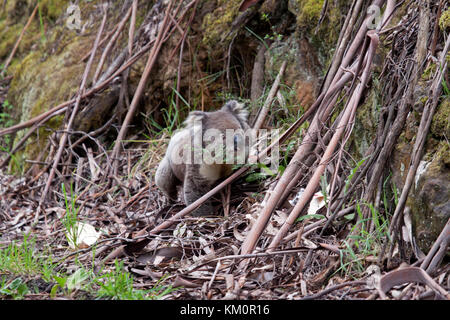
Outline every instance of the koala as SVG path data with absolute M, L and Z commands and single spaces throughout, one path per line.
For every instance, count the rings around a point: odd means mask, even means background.
M 171 200 L 177 200 L 177 186 L 183 186 L 183 195 L 186 205 L 191 204 L 210 190 L 217 181 L 231 174 L 234 162 L 230 163 L 229 159 L 223 159 L 223 145 L 226 145 L 228 151 L 236 152 L 244 157 L 248 157 L 245 150 L 245 139 L 241 133 L 248 129 L 248 112 L 240 102 L 230 100 L 219 111 L 207 112 L 196 111 L 190 112 L 184 123 L 184 128 L 177 130 L 170 140 L 166 153 L 156 172 L 155 179 L 156 184 L 166 195 Z M 194 211 L 192 215 L 197 216 L 213 215 L 213 209 L 209 200 Z M 205 156 L 208 152 L 211 157 L 214 153 L 214 160 Z

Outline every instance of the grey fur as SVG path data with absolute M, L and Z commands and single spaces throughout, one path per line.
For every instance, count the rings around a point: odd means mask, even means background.
M 177 195 L 177 185 L 183 185 L 183 199 L 188 206 L 209 191 L 218 180 L 230 174 L 232 165 L 228 164 L 220 164 L 206 165 L 205 163 L 199 164 L 180 164 L 174 163 L 173 159 L 175 154 L 179 153 L 183 145 L 190 139 L 192 141 L 194 134 L 194 124 L 201 121 L 202 127 L 202 131 L 213 128 L 225 132 L 226 129 L 248 129 L 248 112 L 242 104 L 232 100 L 226 103 L 220 110 L 213 112 L 192 111 L 184 122 L 184 128 L 179 130 L 173 135 L 169 144 L 164 158 L 159 165 L 155 176 L 156 184 L 166 195 L 171 200 L 175 200 Z M 214 215 L 213 208 L 210 201 L 208 201 L 193 212 L 194 216 Z

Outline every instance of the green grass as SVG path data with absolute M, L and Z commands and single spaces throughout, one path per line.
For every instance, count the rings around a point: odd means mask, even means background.
M 157 300 L 175 290 L 171 285 L 165 287 L 160 283 L 164 281 L 163 277 L 155 286 L 155 287 L 149 290 L 138 290 L 133 288 L 133 278 L 130 273 L 129 273 L 124 270 L 123 261 L 119 263 L 116 259 L 115 264 L 115 271 L 106 274 L 100 278 L 95 280 L 95 281 L 100 287 L 96 294 L 97 298 L 103 298 L 117 300 Z
M 146 121 L 147 128 L 151 135 L 151 137 L 147 136 L 148 140 L 152 140 L 154 137 L 158 137 L 166 134 L 169 136 L 171 136 L 181 122 L 181 116 L 183 112 L 191 110 L 191 106 L 189 104 L 184 98 L 176 89 L 176 82 L 172 89 L 172 93 L 169 98 L 168 107 L 161 109 L 163 119 L 163 123 L 162 125 L 155 121 L 155 120 L 151 115 L 147 116 L 143 115 Z M 176 108 L 176 96 L 178 96 L 181 101 L 183 105 L 179 106 L 179 109 Z
M 44 280 L 48 281 L 51 279 L 51 275 L 53 271 L 53 265 L 51 257 L 52 256 L 45 253 L 37 254 L 36 244 L 34 239 L 29 239 L 29 236 L 25 235 L 21 243 L 19 245 L 14 241 L 9 244 L 6 248 L 0 250 L 0 273 L 10 273 L 18 275 L 22 275 L 41 276 Z
M 57 271 L 56 265 L 52 260 L 51 250 L 45 249 L 38 249 L 35 240 L 25 236 L 20 244 L 14 241 L 4 248 L 0 249 L 0 299 L 27 299 L 27 294 L 38 293 L 44 298 L 54 298 L 58 295 L 73 299 L 86 296 L 98 299 L 133 300 L 151 300 L 160 299 L 176 289 L 169 285 L 163 284 L 164 278 L 159 281 L 154 287 L 148 290 L 135 289 L 133 276 L 124 269 L 123 262 L 116 262 L 111 271 L 103 269 L 97 274 L 92 270 L 82 265 L 79 261 L 75 260 L 75 265 L 79 267 L 74 272 Z M 38 279 L 51 288 L 50 293 L 38 291 L 41 290 L 32 283 Z
M 364 158 L 358 162 L 355 167 L 351 170 L 350 174 L 346 180 L 345 182 L 344 191 L 344 195 L 346 195 L 350 184 L 354 176 L 363 163 L 368 159 L 366 158 Z
M 1 106 L 0 109 L 0 128 L 7 128 L 13 125 L 14 125 L 15 121 L 14 120 L 11 116 L 11 112 L 13 108 L 13 105 L 7 100 L 5 100 Z M 6 135 L 0 138 L 0 146 L 2 145 L 7 146 L 9 147 L 11 143 L 11 135 Z
M 362 213 L 361 204 L 357 202 L 356 207 L 356 212 L 359 218 L 357 222 L 350 231 L 350 235 L 342 243 L 346 246 L 341 252 L 340 260 L 341 262 L 341 267 L 335 272 L 342 272 L 349 276 L 355 277 L 365 271 L 367 265 L 366 258 L 370 256 L 376 259 L 381 251 L 381 248 L 384 241 L 389 238 L 389 234 L 388 230 L 389 226 L 389 220 L 381 215 L 372 204 L 363 204 L 368 207 L 371 213 L 371 218 L 364 218 Z M 373 231 L 369 231 L 369 226 L 372 221 L 374 226 Z
M 0 278 L 0 297 L 3 295 L 11 297 L 15 300 L 23 299 L 26 294 L 30 292 L 30 290 L 26 283 L 23 281 L 21 277 L 18 277 L 11 281 L 7 281 L 7 279 L 5 278 Z
M 441 80 L 443 92 L 444 97 L 449 97 L 450 95 L 450 90 L 444 77 L 442 77 L 442 82 Z M 442 67 L 443 66 L 439 66 L 442 74 L 443 72 L 444 74 L 444 71 Z
M 123 260 L 120 264 L 116 261 L 112 270 L 103 269 L 97 274 L 76 259 L 74 263 L 77 269 L 71 273 L 60 269 L 61 265 L 53 262 L 51 248 L 38 248 L 35 240 L 26 235 L 20 243 L 13 241 L 7 247 L 0 249 L 0 299 L 26 299 L 29 293 L 40 293 L 40 296 L 51 298 L 62 296 L 73 299 L 91 297 L 98 299 L 139 300 L 159 299 L 176 289 L 162 284 L 163 278 L 151 290 L 139 290 L 134 288 L 134 280 L 132 275 L 124 270 Z M 78 219 L 79 207 L 76 206 L 76 199 L 71 186 L 70 197 L 62 183 L 66 213 L 60 220 L 66 230 L 66 240 L 76 242 L 77 231 L 76 227 Z M 34 280 L 39 279 L 51 288 L 50 292 L 39 292 L 39 288 L 30 289 Z M 92 252 L 92 265 L 94 265 L 95 251 L 95 246 Z
M 267 50 L 271 50 L 270 49 L 266 42 L 263 38 L 258 35 L 253 31 L 247 27 L 244 28 L 252 35 L 256 38 L 265 46 Z
M 398 191 L 395 185 L 391 180 L 391 174 L 383 181 L 382 190 L 382 208 L 378 209 L 371 203 L 362 203 L 356 199 L 355 212 L 344 217 L 348 220 L 353 220 L 357 214 L 358 218 L 346 239 L 343 241 L 344 249 L 342 249 L 340 258 L 341 266 L 335 273 L 342 272 L 347 276 L 356 277 L 365 271 L 368 263 L 367 258 L 378 259 L 382 250 L 383 244 L 387 241 L 391 241 L 389 231 L 390 212 L 394 209 L 398 202 Z M 358 162 L 346 180 L 344 190 L 345 194 L 353 177 L 362 164 L 365 162 L 366 158 Z M 364 218 L 362 210 L 362 206 L 368 208 L 370 212 L 370 217 Z
M 42 44 L 45 44 L 47 40 L 45 35 L 45 31 L 43 17 L 42 15 L 41 4 L 40 0 L 38 0 L 39 6 L 38 5 L 39 23 L 40 27 L 41 41 Z
M 69 243 L 73 243 L 74 246 L 76 246 L 78 234 L 77 221 L 78 223 L 78 214 L 79 208 L 76 207 L 76 197 L 73 193 L 72 188 L 72 183 L 70 189 L 70 206 L 69 201 L 67 193 L 65 188 L 65 184 L 62 182 L 62 190 L 64 195 L 65 205 L 66 211 L 64 217 L 61 218 L 61 222 L 66 230 L 65 234 L 66 238 Z

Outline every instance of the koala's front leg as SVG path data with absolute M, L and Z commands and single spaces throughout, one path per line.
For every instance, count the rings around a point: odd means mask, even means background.
M 155 182 L 158 187 L 165 193 L 168 198 L 170 202 L 176 201 L 177 197 L 177 186 L 181 183 L 176 177 L 171 167 L 167 157 L 164 157 L 157 169 L 155 176 Z
M 210 191 L 211 187 L 211 183 L 206 179 L 201 176 L 199 172 L 199 165 L 190 165 L 186 167 L 184 183 L 183 188 L 184 198 L 187 206 L 194 202 L 209 191 Z M 194 216 L 201 216 L 216 215 L 213 211 L 213 207 L 210 200 L 208 200 L 198 208 L 191 214 Z

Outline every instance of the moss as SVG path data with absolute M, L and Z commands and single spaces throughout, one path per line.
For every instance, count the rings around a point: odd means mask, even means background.
M 36 0 L 12 0 L 7 2 L 5 12 L 10 22 L 16 22 L 28 19 L 32 11 L 36 5 Z M 68 6 L 70 2 L 69 0 L 39 0 L 40 10 L 42 17 L 51 20 L 55 20 L 65 11 Z
M 19 123 L 30 119 L 71 98 L 76 92 L 79 86 L 85 65 L 84 63 L 80 63 L 81 59 L 91 48 L 95 34 L 79 35 L 74 31 L 65 27 L 63 20 L 56 25 L 49 29 L 46 42 L 42 43 L 38 41 L 40 37 L 39 24 L 35 23 L 33 36 L 37 45 L 33 46 L 33 50 L 28 52 L 24 57 L 18 57 L 7 71 L 14 76 L 8 92 L 8 99 L 15 107 L 11 115 Z M 47 129 L 58 129 L 61 123 L 62 116 L 58 116 L 47 122 L 45 126 L 39 130 L 38 134 L 31 137 L 31 141 L 22 152 L 18 153 L 16 157 L 17 161 L 11 163 L 10 171 L 17 172 L 24 167 L 22 159 L 35 159 L 41 151 L 47 137 L 53 131 Z M 61 13 L 64 7 L 56 1 L 47 1 L 41 5 L 49 5 L 46 14 L 54 18 Z M 15 143 L 21 139 L 26 131 L 20 131 L 14 139 Z M 94 24 L 91 28 L 97 28 Z
M 6 60 L 14 46 L 20 33 L 23 28 L 23 24 L 17 24 L 10 26 L 7 25 L 7 21 L 5 20 L 0 23 L 0 37 L 0 61 Z
M 450 28 L 450 9 L 447 9 L 447 10 L 443 12 L 439 20 L 439 25 L 442 31 L 444 31 L 448 28 Z
M 340 0 L 333 1 L 328 3 L 327 10 L 322 22 L 318 24 L 324 2 L 323 0 L 289 0 L 289 11 L 296 15 L 296 22 L 301 35 L 307 37 L 312 45 L 316 48 L 319 55 L 320 63 L 325 66 L 329 66 L 339 35 L 339 33 L 349 6 L 348 1 Z M 316 33 L 317 26 L 318 28 Z
M 32 1 L 20 0 L 10 0 L 12 1 L 7 1 L 5 9 L 6 17 L 7 17 L 9 22 L 18 22 L 27 18 L 24 18 L 31 13 L 30 9 L 30 2 Z M 32 8 L 31 8 L 32 11 L 34 9 Z
M 208 13 L 204 16 L 202 27 L 204 33 L 203 44 L 214 47 L 218 43 L 223 41 L 227 41 L 231 40 L 231 34 L 230 34 L 232 23 L 240 11 L 238 11 L 241 0 L 233 0 L 229 1 L 225 0 L 217 0 L 215 8 L 212 12 Z
M 436 112 L 433 117 L 431 125 L 431 134 L 435 137 L 450 137 L 450 98 L 445 98 L 438 107 Z
M 350 139 L 353 146 L 352 150 L 354 155 L 357 159 L 362 159 L 370 145 L 376 135 L 377 125 L 379 114 L 379 107 L 380 103 L 379 92 L 379 86 L 375 85 L 362 105 L 357 108 L 354 131 Z
M 66 10 L 68 6 L 70 1 L 68 0 L 40 0 L 41 11 L 43 16 L 45 16 L 51 20 L 55 20 L 61 16 Z
M 413 187 L 407 201 L 407 206 L 411 208 L 413 228 L 417 243 L 424 252 L 428 251 L 439 235 L 450 216 L 448 211 L 449 203 L 450 189 L 447 184 L 450 178 L 450 151 L 448 141 L 441 141 L 437 147 L 425 157 L 430 162 L 425 171 L 420 177 L 417 184 L 413 184 Z
M 17 1 L 8 1 L 5 11 L 6 14 L 4 18 L 0 20 L 0 60 L 5 60 L 13 48 L 22 30 L 30 16 L 36 4 L 36 1 Z M 40 16 L 38 12 L 21 41 L 18 50 L 15 55 L 16 59 L 20 59 L 21 55 L 27 53 L 34 44 L 39 43 L 38 41 L 41 36 L 41 16 L 44 29 L 49 29 L 46 25 L 50 22 L 55 20 L 65 12 L 69 2 L 68 0 L 40 0 Z
M 430 80 L 432 76 L 433 76 L 436 71 L 437 67 L 437 64 L 433 63 L 431 63 L 424 71 L 422 74 L 421 79 L 424 80 Z
M 297 5 L 300 9 L 300 13 L 297 17 L 297 24 L 302 27 L 308 26 L 314 21 L 318 21 L 323 6 L 324 0 L 297 0 Z
M 448 168 L 450 168 L 450 147 L 447 141 L 441 141 L 440 145 L 439 145 L 437 153 L 436 153 L 439 160 L 440 160 L 441 164 Z

